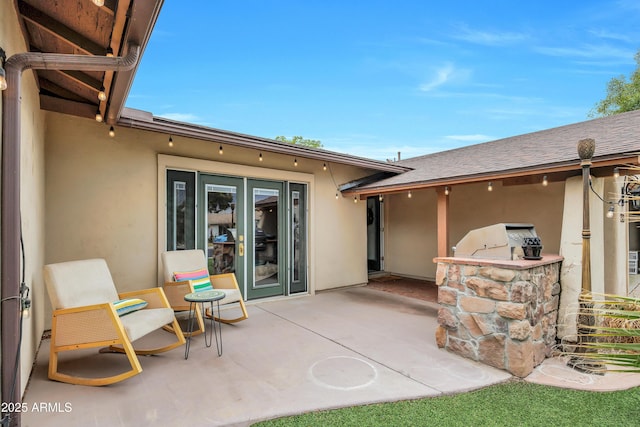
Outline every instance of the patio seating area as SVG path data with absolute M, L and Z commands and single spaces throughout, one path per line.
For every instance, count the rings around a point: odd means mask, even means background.
M 341 289 L 293 299 L 265 301 L 248 305 L 249 319 L 234 325 L 223 324 L 224 352 L 220 358 L 214 349 L 205 347 L 203 335 L 193 337 L 189 360 L 178 350 L 141 358 L 143 373 L 125 381 L 105 387 L 72 386 L 47 379 L 48 340 L 43 340 L 25 396 L 29 408 L 44 402 L 60 411 L 32 411 L 22 414 L 23 426 L 74 426 L 190 425 L 194 426 L 247 425 L 259 420 L 315 410 L 463 392 L 501 382 L 512 377 L 507 372 L 465 359 L 437 348 L 433 334 L 437 324 L 437 304 L 367 287 Z M 79 373 L 85 370 L 98 372 L 108 368 L 100 361 L 109 360 L 109 366 L 126 363 L 126 356 L 93 352 L 91 358 L 74 356 L 73 360 L 60 358 L 61 367 L 66 364 Z M 599 385 L 563 366 L 544 363 L 531 376 L 538 382 L 550 381 L 561 382 L 568 372 L 572 376 L 566 384 L 593 387 Z M 615 376 L 617 388 L 623 386 L 626 377 Z M 160 331 L 151 339 L 166 339 L 167 332 Z M 608 381 L 607 376 L 595 378 L 596 382 Z

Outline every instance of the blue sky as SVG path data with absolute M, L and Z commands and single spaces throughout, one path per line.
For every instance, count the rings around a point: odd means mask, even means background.
M 636 0 L 604 1 L 432 1 L 236 0 L 166 0 L 130 91 L 127 106 L 168 118 L 262 137 L 295 136 L 321 140 L 326 149 L 382 160 L 396 157 L 399 150 L 405 158 L 587 120 L 593 105 L 605 96 L 607 82 L 614 76 L 629 75 L 637 67 L 633 57 L 640 47 L 640 3 Z

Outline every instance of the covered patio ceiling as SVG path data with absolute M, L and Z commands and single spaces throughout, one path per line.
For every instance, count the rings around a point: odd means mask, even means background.
M 56 53 L 78 55 L 101 56 L 109 55 L 120 56 L 126 55 L 131 44 L 139 45 L 143 52 L 164 0 L 105 0 L 103 6 L 98 6 L 91 0 L 14 0 L 24 38 L 30 52 Z M 82 117 L 95 118 L 98 111 L 106 123 L 115 124 L 121 112 L 136 71 L 134 67 L 131 71 L 114 71 L 34 70 L 42 109 Z M 99 100 L 98 95 L 101 90 L 106 94 L 105 100 Z

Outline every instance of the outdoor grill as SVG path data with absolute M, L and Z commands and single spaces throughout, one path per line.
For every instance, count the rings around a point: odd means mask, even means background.
M 469 231 L 458 243 L 453 249 L 455 257 L 475 258 L 505 260 L 530 259 L 540 259 L 539 254 L 541 247 L 540 241 L 532 224 L 512 223 L 500 223 Z M 533 246 L 537 249 L 536 256 L 526 256 L 522 246 Z

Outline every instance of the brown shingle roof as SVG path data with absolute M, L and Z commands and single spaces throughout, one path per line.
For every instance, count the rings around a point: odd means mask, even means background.
M 408 159 L 396 163 L 414 169 L 375 183 L 362 186 L 360 190 L 367 190 L 406 186 L 416 184 L 458 182 L 467 179 L 513 174 L 535 171 L 543 172 L 558 167 L 573 165 L 578 169 L 580 162 L 577 152 L 577 144 L 580 139 L 593 138 L 596 142 L 594 164 L 599 161 L 627 158 L 640 152 L 640 110 L 638 110 L 545 130 Z

